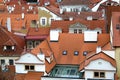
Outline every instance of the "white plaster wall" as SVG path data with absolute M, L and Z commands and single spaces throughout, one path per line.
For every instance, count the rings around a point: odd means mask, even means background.
M 17 64 L 15 65 L 16 71 L 16 73 L 28 73 L 27 69 L 26 71 L 25 68 L 25 64 Z M 33 71 L 40 72 L 45 72 L 45 65 L 35 65 L 35 70 Z
M 28 53 L 23 55 L 18 59 L 20 60 L 16 60 L 15 63 L 30 63 L 39 64 L 43 64 L 45 62 L 40 61 L 35 55 Z
M 87 80 L 87 78 L 94 78 L 95 80 L 94 75 L 94 71 L 100 71 L 98 72 L 102 71 L 105 72 L 105 79 L 113 79 L 114 80 L 114 73 L 116 72 L 116 68 L 112 66 L 109 62 L 102 59 L 96 59 L 98 60 L 91 61 L 89 65 L 88 63 L 88 66 L 85 67 L 85 77 L 86 79 L 84 80 Z
M 5 60 L 5 64 L 8 65 L 9 65 L 9 61 L 10 59 L 14 60 L 14 64 L 15 64 L 15 60 L 19 58 L 20 57 L 0 57 L 0 60 L 3 59 Z M 0 63 L 1 65 L 1 61 Z
M 45 72 L 45 65 L 35 65 L 35 71 Z
M 25 68 L 24 64 L 16 64 L 15 67 L 16 73 L 26 73 L 29 72 L 25 70 Z
M 92 61 L 88 64 L 89 65 L 84 68 L 86 69 L 99 70 L 114 70 L 115 72 L 116 68 L 111 65 L 111 63 L 109 63 L 109 62 L 102 59 L 98 59 L 93 61 Z
M 114 80 L 114 74 L 115 72 L 110 71 L 112 72 L 108 71 L 106 71 L 105 74 L 105 78 L 103 79 L 110 79 Z M 89 79 L 87 78 L 92 78 L 97 79 L 95 78 L 94 77 L 94 71 L 85 71 L 85 80 Z

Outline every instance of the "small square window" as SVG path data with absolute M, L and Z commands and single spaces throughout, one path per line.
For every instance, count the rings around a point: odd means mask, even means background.
M 94 77 L 99 77 L 99 72 L 94 72 Z
M 74 55 L 78 55 L 80 53 L 78 51 L 74 51 Z
M 14 65 L 14 62 L 11 58 L 9 61 L 9 65 Z
M 100 72 L 100 77 L 105 77 L 105 73 L 104 72 Z
M 29 70 L 29 65 L 25 65 L 25 70 Z
M 67 55 L 67 51 L 63 51 L 63 55 Z
M 30 66 L 30 70 L 34 70 L 34 66 Z

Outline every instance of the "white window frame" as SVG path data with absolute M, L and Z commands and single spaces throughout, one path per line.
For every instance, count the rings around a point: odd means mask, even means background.
M 40 20 L 40 25 L 45 26 L 47 25 L 47 18 L 45 17 L 41 17 Z M 45 19 L 45 24 L 42 23 L 42 20 Z

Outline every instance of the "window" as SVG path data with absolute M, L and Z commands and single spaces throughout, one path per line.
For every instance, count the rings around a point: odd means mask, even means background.
M 82 33 L 82 29 L 79 29 L 79 33 Z
M 9 65 L 14 65 L 14 62 L 11 58 L 9 61 Z
M 34 46 L 35 48 L 38 44 L 39 46 L 40 41 L 36 41 L 34 42 Z
M 67 51 L 63 51 L 63 55 L 67 55 Z
M 25 65 L 25 70 L 34 70 L 34 65 Z
M 3 59 L 1 59 L 1 65 L 4 64 L 5 64 L 5 60 Z
M 27 41 L 27 49 L 32 49 L 33 47 L 33 42 L 31 41 Z
M 105 76 L 105 72 L 94 72 L 94 77 L 104 78 Z
M 4 51 L 8 51 L 15 50 L 15 46 L 11 46 L 7 45 L 8 46 L 4 46 L 3 49 Z
M 46 26 L 47 24 L 47 18 L 46 17 L 42 17 L 41 19 L 40 17 L 40 23 L 42 26 Z
M 74 33 L 77 33 L 77 29 L 74 29 Z
M 74 55 L 78 56 L 77 55 L 80 53 L 78 51 L 74 51 Z

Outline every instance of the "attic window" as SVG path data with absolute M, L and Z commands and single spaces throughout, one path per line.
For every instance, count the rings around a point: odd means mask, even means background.
M 15 46 L 4 46 L 3 49 L 5 51 L 10 51 L 15 50 Z
M 77 55 L 80 53 L 78 51 L 74 51 L 74 55 L 78 56 Z
M 63 55 L 67 55 L 67 51 L 65 51 L 67 50 L 63 51 L 62 55 L 63 53 Z

